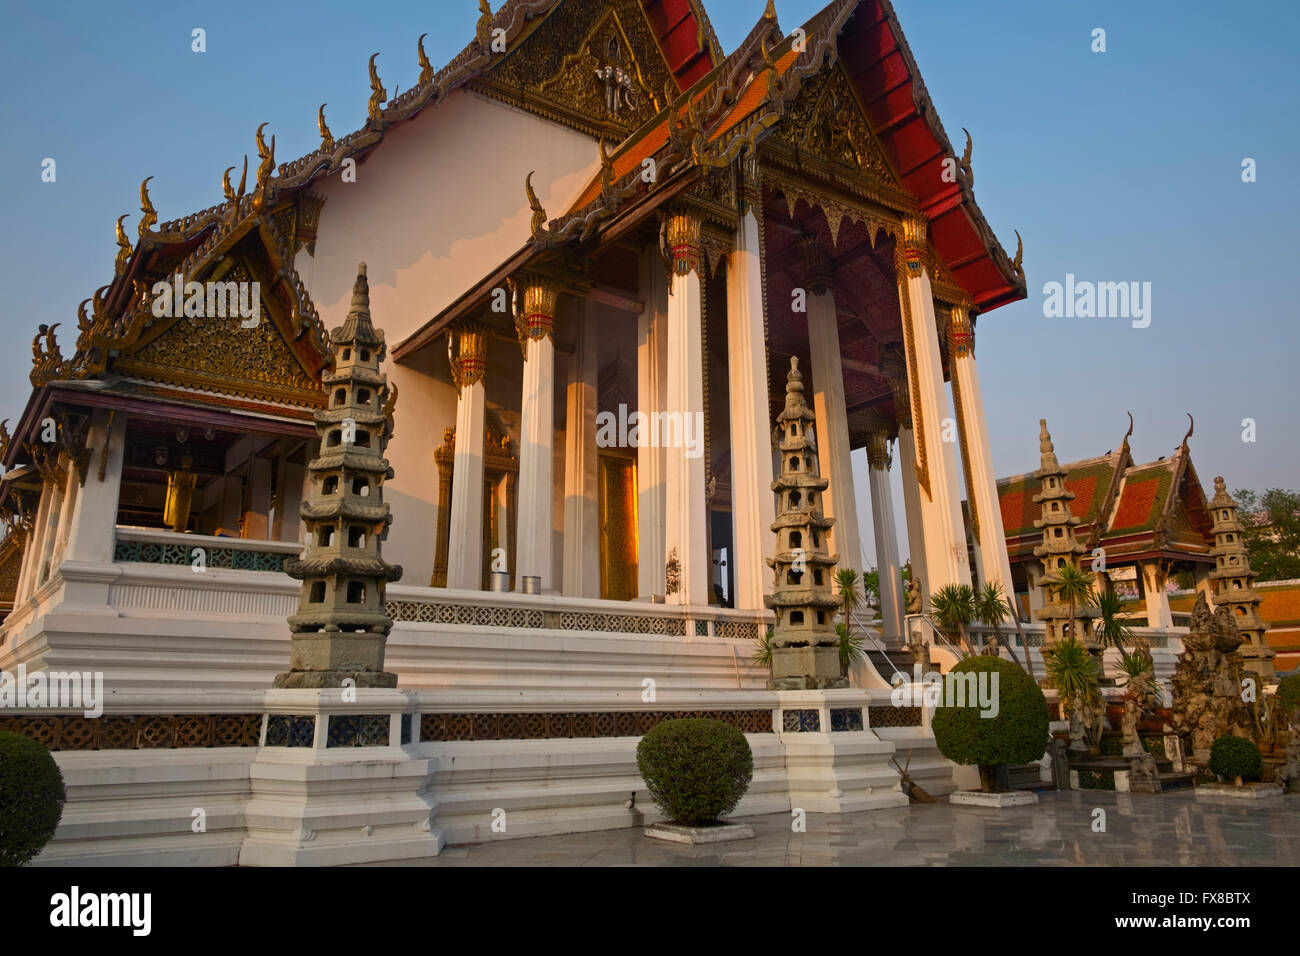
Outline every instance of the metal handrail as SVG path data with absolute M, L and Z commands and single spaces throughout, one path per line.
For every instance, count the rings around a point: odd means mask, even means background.
M 888 650 L 880 639 L 874 636 L 868 629 L 858 618 L 856 612 L 849 612 L 849 616 L 853 623 L 857 625 L 864 637 L 872 641 L 882 653 L 895 673 L 901 677 L 906 681 L 906 675 L 902 674 L 898 669 L 889 655 Z
M 929 626 L 935 638 L 946 648 L 956 655 L 958 660 L 962 660 L 968 655 L 958 646 L 954 646 L 946 637 L 942 627 L 929 615 L 925 613 L 908 615 L 908 618 L 918 618 Z

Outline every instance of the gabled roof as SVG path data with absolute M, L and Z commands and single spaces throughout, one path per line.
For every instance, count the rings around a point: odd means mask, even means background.
M 1026 296 L 1026 282 L 1019 255 L 1013 263 L 994 235 L 974 201 L 968 164 L 955 183 L 941 182 L 942 158 L 958 158 L 942 128 L 888 0 L 835 0 L 804 25 L 800 50 L 795 50 L 795 35 L 783 36 L 770 7 L 738 48 L 608 154 L 600 143 L 602 166 L 577 199 L 560 217 L 550 220 L 530 192 L 535 222 L 533 239 L 393 350 L 398 359 L 428 344 L 446 324 L 471 311 L 504 276 L 535 261 L 560 244 L 619 234 L 694 183 L 710 168 L 724 167 L 746 150 L 754 150 L 795 100 L 807 80 L 843 63 L 898 180 L 898 196 L 929 219 L 931 243 L 942 262 L 942 268 L 982 312 Z M 657 174 L 648 183 L 642 175 L 644 161 L 653 157 Z
M 1212 543 L 1206 498 L 1197 478 L 1185 440 L 1175 455 L 1144 464 L 1133 464 L 1126 436 L 1118 452 L 1061 466 L 1066 470 L 1065 488 L 1076 496 L 1070 503 L 1072 513 L 1081 520 L 1076 530 L 1080 542 L 1087 542 L 1087 548 L 1104 547 L 1109 560 L 1153 553 L 1177 553 L 1190 559 L 1205 558 Z M 1040 507 L 1031 500 L 1039 489 L 1039 481 L 1031 473 L 998 480 L 998 490 L 1009 555 L 1013 562 L 1032 559 L 1034 546 L 1041 542 L 1042 531 L 1033 525 L 1040 517 Z

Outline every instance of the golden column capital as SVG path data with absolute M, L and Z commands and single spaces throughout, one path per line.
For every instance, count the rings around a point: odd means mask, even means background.
M 453 381 L 458 390 L 482 381 L 486 372 L 486 358 L 488 329 L 480 323 L 472 321 L 465 321 L 453 327 L 448 336 L 448 358 Z
M 892 462 L 892 458 L 889 446 L 890 434 L 885 428 L 877 428 L 868 432 L 866 448 L 868 462 L 870 467 L 886 471 L 890 469 Z
M 665 241 L 665 252 L 671 263 L 673 273 L 683 277 L 693 271 L 699 272 L 701 260 L 701 221 L 696 214 L 679 210 L 669 214 L 664 221 L 662 237 Z
M 521 329 L 521 341 L 525 338 L 537 340 L 552 336 L 560 291 L 559 283 L 549 278 L 535 275 L 526 275 L 519 280 L 521 306 L 517 321 Z
M 927 239 L 928 224 L 922 215 L 907 216 L 902 219 L 901 238 L 902 256 L 908 275 L 899 275 L 899 281 L 904 281 L 908 277 L 918 277 L 928 265 L 929 255 Z
M 966 308 L 959 306 L 953 306 L 950 310 L 950 320 L 947 333 L 949 355 L 953 358 L 962 358 L 973 354 L 975 346 L 975 333 Z
M 798 240 L 799 250 L 803 260 L 805 271 L 805 281 L 811 291 L 817 295 L 825 294 L 833 284 L 833 270 L 829 249 L 816 236 L 806 235 Z

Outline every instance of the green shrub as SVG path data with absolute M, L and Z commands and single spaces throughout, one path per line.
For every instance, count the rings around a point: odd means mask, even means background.
M 65 791 L 61 772 L 48 751 L 38 742 L 10 732 L 0 732 L 0 866 L 21 866 L 37 856 L 52 837 L 60 820 L 65 799 Z
M 702 718 L 668 720 L 657 725 L 642 738 L 637 749 L 638 767 L 656 806 L 673 821 L 690 826 L 708 826 L 736 807 L 752 779 L 753 765 L 752 753 L 743 733 L 737 728 L 717 720 Z
M 1209 764 L 1210 770 L 1217 775 L 1226 779 L 1241 777 L 1245 780 L 1259 780 L 1262 773 L 1262 758 L 1255 744 L 1247 738 L 1225 735 L 1215 740 L 1212 745 Z
M 997 673 L 996 713 L 989 707 L 989 716 L 982 716 L 980 704 L 967 693 L 963 706 L 957 706 L 955 685 L 945 677 L 943 698 L 934 713 L 932 728 L 938 748 L 944 756 L 955 763 L 979 766 L 984 790 L 992 789 L 993 769 L 997 764 L 1033 762 L 1043 757 L 1048 737 L 1048 717 L 1045 697 L 1035 681 L 1017 665 L 997 657 L 978 656 L 965 658 L 952 669 L 954 674 L 989 673 L 987 689 L 993 691 L 991 674 Z
M 1289 720 L 1291 716 L 1300 705 L 1300 674 L 1294 674 L 1282 679 L 1279 683 L 1276 694 L 1276 702 L 1280 709 L 1280 714 L 1283 721 Z

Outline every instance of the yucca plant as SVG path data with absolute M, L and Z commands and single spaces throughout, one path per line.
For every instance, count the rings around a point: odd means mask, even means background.
M 1056 580 L 1050 586 L 1060 599 L 1068 603 L 1070 609 L 1069 632 L 1070 636 L 1075 636 L 1075 625 L 1077 609 L 1080 604 L 1089 603 L 1093 593 L 1091 589 L 1093 575 L 1083 571 L 1074 565 L 1068 564 L 1054 572 Z
M 1121 616 L 1124 612 L 1125 605 L 1123 600 L 1112 591 L 1103 591 L 1091 600 L 1098 611 L 1098 618 L 1093 627 L 1094 634 L 1102 647 L 1113 647 L 1123 653 L 1125 647 L 1134 641 L 1134 631 Z
M 979 622 L 993 629 L 994 635 L 1000 639 L 1000 627 L 1011 615 L 1010 607 L 1004 598 L 1000 582 L 987 582 L 974 596 L 974 615 Z M 1015 652 L 1014 647 L 1008 644 L 1008 649 L 1014 661 L 1023 668 Z
M 1043 656 L 1049 685 L 1057 690 L 1059 698 L 1071 721 L 1072 738 L 1076 738 L 1075 730 L 1077 725 L 1094 747 L 1100 741 L 1100 719 L 1103 713 L 1100 680 L 1095 659 L 1081 641 L 1072 635 L 1044 649 Z
M 836 573 L 835 577 L 836 587 L 841 604 L 843 620 L 846 625 L 851 622 L 853 613 L 861 605 L 862 597 L 859 587 L 859 573 L 853 568 L 840 568 Z
M 1155 707 L 1162 705 L 1163 693 L 1161 686 L 1154 679 L 1154 662 L 1146 642 L 1136 641 L 1131 651 L 1120 646 L 1120 669 L 1125 678 L 1124 684 L 1125 688 L 1135 681 L 1147 681 L 1146 691 L 1151 695 Z
M 756 646 L 752 659 L 755 665 L 762 667 L 770 668 L 772 664 L 772 647 L 773 629 L 769 626 L 761 636 L 755 639 Z
M 839 661 L 842 675 L 846 675 L 853 662 L 865 655 L 865 639 L 863 635 L 854 633 L 844 624 L 839 623 L 835 628 L 839 641 Z
M 974 653 L 967 636 L 967 629 L 975 618 L 975 595 L 972 586 L 964 584 L 947 584 L 931 594 L 931 605 L 934 616 L 941 627 L 949 634 L 958 638 L 964 652 L 968 654 Z

